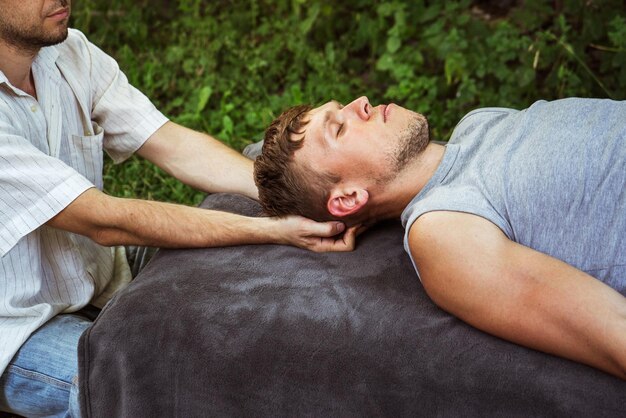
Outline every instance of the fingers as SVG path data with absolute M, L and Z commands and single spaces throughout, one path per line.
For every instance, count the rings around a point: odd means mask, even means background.
M 361 224 L 353 226 L 356 227 L 356 236 L 358 236 L 362 233 L 369 229 L 371 225 L 367 224 Z
M 343 236 L 341 240 L 344 245 L 343 249 L 340 251 L 352 251 L 355 247 L 356 241 L 356 237 L 359 233 L 359 228 L 361 228 L 357 225 L 351 227 L 347 229 Z
M 310 236 L 328 237 L 332 237 L 341 233 L 345 230 L 345 225 L 341 222 L 334 221 L 319 223 L 311 220 L 309 225 L 310 229 L 308 232 Z
M 289 216 L 289 217 L 277 220 L 287 227 L 280 235 L 284 238 L 283 242 L 316 252 L 336 251 L 341 252 L 352 251 L 355 247 L 356 237 L 368 228 L 361 224 L 355 225 L 347 229 L 344 223 L 338 221 L 318 222 L 298 216 Z
M 358 226 L 354 226 L 347 229 L 344 234 L 338 237 L 331 237 L 325 238 L 321 237 L 313 242 L 312 246 L 308 248 L 313 251 L 320 252 L 326 252 L 330 251 L 337 252 L 347 252 L 352 251 L 355 247 Z

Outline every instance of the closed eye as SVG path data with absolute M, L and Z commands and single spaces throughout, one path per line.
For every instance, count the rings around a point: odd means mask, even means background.
M 342 133 L 344 126 L 344 124 L 340 124 L 336 134 L 336 137 L 339 137 Z

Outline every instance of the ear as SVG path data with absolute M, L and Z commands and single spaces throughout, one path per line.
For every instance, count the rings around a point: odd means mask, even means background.
M 356 213 L 362 209 L 365 206 L 369 199 L 369 193 L 364 189 L 355 189 L 333 190 L 327 202 L 327 210 L 332 215 L 339 218 L 345 217 Z

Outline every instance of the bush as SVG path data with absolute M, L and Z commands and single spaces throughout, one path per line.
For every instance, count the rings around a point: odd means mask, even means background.
M 286 107 L 303 102 L 318 104 L 332 98 L 345 102 L 365 93 L 373 103 L 395 102 L 428 115 L 435 139 L 447 139 L 458 120 L 471 109 L 484 106 L 526 107 L 538 99 L 555 99 L 569 96 L 626 98 L 626 12 L 622 1 L 586 1 L 548 2 L 540 0 L 524 0 L 506 10 L 496 10 L 486 1 L 365 1 L 337 2 L 329 0 L 211 0 L 82 0 L 75 5 L 73 24 L 118 61 L 132 83 L 144 92 L 171 120 L 209 133 L 238 150 L 261 138 L 265 126 Z M 105 165 L 105 188 L 110 194 L 198 204 L 203 195 L 166 176 L 158 169 L 135 158 L 120 166 Z

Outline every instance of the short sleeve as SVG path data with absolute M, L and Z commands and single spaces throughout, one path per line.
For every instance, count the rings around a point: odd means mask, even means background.
M 35 147 L 4 119 L 0 119 L 0 256 L 4 256 L 20 239 L 42 225 L 61 211 L 86 190 L 94 186 L 91 182 L 60 160 L 47 155 Z
M 513 233 L 512 228 L 508 221 L 501 216 L 479 190 L 468 185 L 454 187 L 450 186 L 443 186 L 434 188 L 430 190 L 424 195 L 418 195 L 419 199 L 414 199 L 404 210 L 401 217 L 402 223 L 405 229 L 404 242 L 404 247 L 408 254 L 412 257 L 409 245 L 409 236 L 411 227 L 419 217 L 427 213 L 435 211 L 460 212 L 479 216 L 489 221 L 497 226 L 510 239 L 512 239 Z
M 87 55 L 90 67 L 91 97 L 92 101 L 91 118 L 104 129 L 104 149 L 115 162 L 121 162 L 129 157 L 158 129 L 169 120 L 151 103 L 144 94 L 130 84 L 115 60 L 85 38 L 84 34 L 72 29 L 72 35 L 79 38 L 82 43 L 81 47 Z

